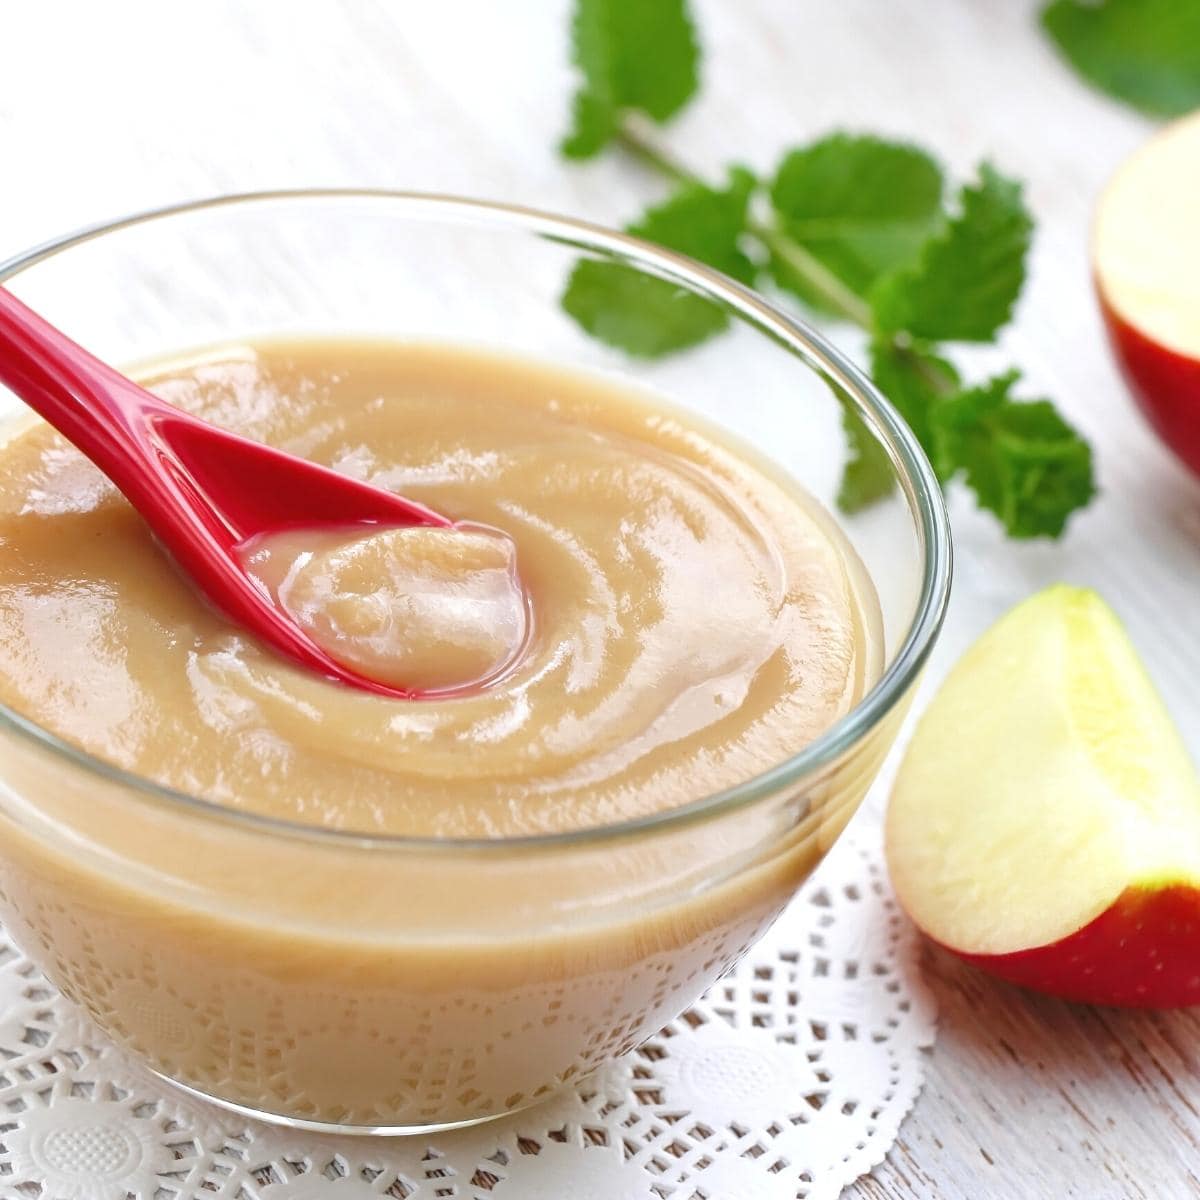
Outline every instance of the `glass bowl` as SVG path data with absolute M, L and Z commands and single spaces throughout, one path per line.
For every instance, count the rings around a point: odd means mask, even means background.
M 895 474 L 892 495 L 841 525 L 875 583 L 884 615 L 885 663 L 879 680 L 847 716 L 769 771 L 718 794 L 680 797 L 678 807 L 632 822 L 552 836 L 473 840 L 362 836 L 235 812 L 112 767 L 8 710 L 0 709 L 0 917 L 56 985 L 161 1076 L 240 1112 L 305 1128 L 399 1134 L 471 1124 L 522 1108 L 630 1049 L 688 1007 L 765 929 L 836 840 L 876 773 L 938 632 L 950 586 L 950 539 L 939 486 L 915 438 L 867 379 L 823 339 L 746 289 L 696 263 L 617 233 L 524 209 L 438 196 L 359 191 L 312 191 L 228 197 L 151 212 L 80 231 L 0 264 L 0 281 L 97 354 L 119 365 L 255 335 L 354 334 L 462 343 L 516 352 L 629 381 L 699 414 L 755 446 L 832 510 L 846 454 L 843 409 L 856 413 Z M 586 336 L 559 306 L 565 279 L 580 258 L 616 263 L 665 283 L 683 303 L 706 302 L 728 329 L 720 339 L 661 361 L 632 361 Z M 1 392 L 8 414 L 22 406 Z

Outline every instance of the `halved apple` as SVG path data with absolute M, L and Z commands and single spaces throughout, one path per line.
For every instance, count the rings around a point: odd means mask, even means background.
M 954 668 L 917 727 L 897 778 L 886 819 L 887 858 L 898 897 L 917 925 L 938 943 L 998 976 L 1041 991 L 1095 1003 L 1164 1007 L 1200 1003 L 1200 782 L 1177 732 L 1117 618 L 1095 593 L 1058 585 L 1022 603 L 985 634 Z
M 1165 442 L 1195 471 L 1200 474 L 1200 112 L 1166 126 L 1123 164 L 1103 193 L 1096 212 L 1092 248 L 1094 275 L 1102 313 L 1115 354 L 1135 397 Z

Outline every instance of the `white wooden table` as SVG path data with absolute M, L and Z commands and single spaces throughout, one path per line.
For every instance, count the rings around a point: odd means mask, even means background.
M 613 156 L 579 169 L 554 155 L 571 83 L 565 47 L 566 0 L 174 0 L 8 0 L 0 6 L 0 256 L 95 218 L 216 192 L 287 186 L 353 184 L 450 191 L 519 201 L 617 223 L 659 192 L 660 183 Z M 1026 368 L 1028 386 L 1053 395 L 1098 447 L 1104 494 L 1061 545 L 1010 546 L 958 496 L 954 510 L 959 566 L 951 617 L 932 672 L 936 676 L 994 616 L 1027 593 L 1058 578 L 1095 585 L 1123 612 L 1173 710 L 1200 747 L 1200 636 L 1195 615 L 1200 589 L 1200 487 L 1175 466 L 1135 415 L 1107 356 L 1088 286 L 1086 242 L 1091 204 L 1104 177 L 1149 132 L 1150 124 L 1089 92 L 1059 64 L 1033 25 L 1033 0 L 695 0 L 708 51 L 705 95 L 671 132 L 672 143 L 701 169 L 714 171 L 732 156 L 766 171 L 782 148 L 838 126 L 906 136 L 934 148 L 960 174 L 985 156 L 1025 179 L 1039 228 L 1030 283 L 1003 353 Z M 937 956 L 929 964 L 943 1018 L 924 1093 L 887 1163 L 851 1191 L 861 1197 L 1153 1198 L 1200 1196 L 1200 1013 L 1154 1015 L 1085 1009 L 1029 998 Z

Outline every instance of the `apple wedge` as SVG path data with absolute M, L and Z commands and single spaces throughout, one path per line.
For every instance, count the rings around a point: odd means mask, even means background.
M 1002 978 L 1045 992 L 1093 1003 L 1164 1007 L 1200 1003 L 1200 782 L 1177 732 L 1117 618 L 1095 593 L 1058 585 L 1022 603 L 985 634 L 954 668 L 920 722 L 898 774 L 887 816 L 886 843 L 889 867 L 900 902 L 923 931 L 949 950 Z
M 1094 224 L 1092 250 L 1094 277 L 1102 313 L 1113 349 L 1131 390 L 1158 433 L 1185 463 L 1200 474 L 1200 117 L 1198 113 L 1168 125 L 1123 164 L 1101 195 Z

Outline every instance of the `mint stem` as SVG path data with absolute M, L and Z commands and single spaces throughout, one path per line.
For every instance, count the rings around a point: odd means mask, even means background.
M 840 317 L 869 333 L 873 332 L 873 315 L 868 303 L 845 284 L 804 247 L 775 225 L 752 218 L 746 228 L 760 243 L 818 294 L 826 305 Z M 708 186 L 700 176 L 661 147 L 649 132 L 646 123 L 635 114 L 626 114 L 621 120 L 616 140 L 627 153 L 677 185 Z M 911 360 L 914 368 L 938 395 L 947 395 L 957 390 L 954 379 L 915 353 L 907 336 L 889 338 L 890 347 L 899 355 Z
M 708 186 L 702 178 L 676 159 L 654 141 L 645 128 L 646 123 L 635 114 L 625 114 L 619 123 L 616 140 L 626 152 L 673 182 L 683 185 Z
M 927 384 L 933 394 L 943 397 L 956 393 L 959 389 L 960 385 L 956 378 L 945 370 L 943 366 L 916 353 L 909 339 L 903 335 L 894 335 L 888 339 L 888 345 L 899 356 L 907 360 L 916 374 Z
M 751 220 L 747 227 L 752 234 L 811 288 L 820 295 L 825 303 L 846 320 L 869 331 L 872 323 L 872 313 L 869 305 L 848 287 L 805 248 L 775 226 Z

